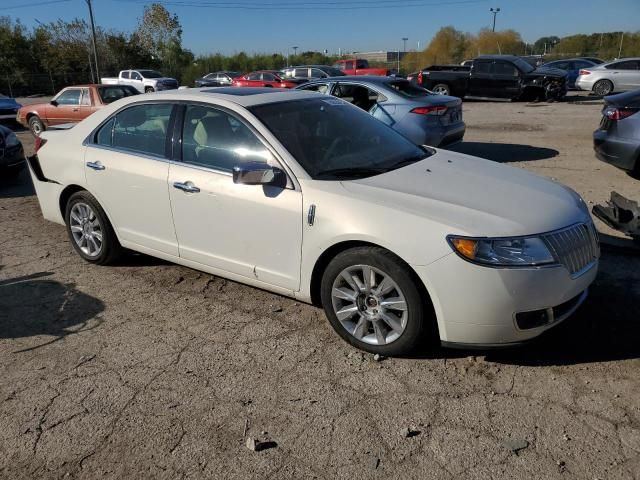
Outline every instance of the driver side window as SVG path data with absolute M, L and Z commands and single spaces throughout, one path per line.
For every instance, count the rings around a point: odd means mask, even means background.
M 273 165 L 275 161 L 271 153 L 250 129 L 240 120 L 228 113 L 214 108 L 195 105 L 189 105 L 186 110 L 183 128 L 182 158 L 185 163 L 206 167 L 227 172 L 231 172 L 234 166 L 256 161 L 265 162 Z
M 80 89 L 70 89 L 61 93 L 56 99 L 57 103 L 60 105 L 80 105 L 81 91 Z

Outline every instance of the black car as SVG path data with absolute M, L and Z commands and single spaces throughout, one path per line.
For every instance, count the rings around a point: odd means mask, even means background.
M 229 71 L 221 71 L 217 72 L 213 72 L 206 75 L 199 79 L 195 80 L 195 87 L 210 87 L 227 86 L 231 86 L 233 79 L 241 76 L 241 72 Z
M 313 80 L 346 75 L 340 70 L 331 66 L 319 65 L 299 65 L 285 68 L 281 71 L 284 79 L 294 78 L 299 79 Z
M 605 105 L 602 111 L 602 117 L 599 128 L 593 134 L 595 152 L 598 159 L 631 173 L 635 176 L 640 176 L 640 89 L 610 96 L 604 98 Z
M 17 174 L 25 164 L 25 160 L 23 147 L 16 135 L 12 130 L 4 126 L 0 125 L 0 179 L 9 176 Z
M 409 75 L 408 79 L 438 94 L 449 95 L 465 98 L 536 99 L 559 100 L 565 96 L 568 88 L 568 73 L 564 70 L 540 67 L 536 68 L 517 56 L 509 55 L 485 55 L 474 58 L 472 67 L 460 66 L 434 65 Z

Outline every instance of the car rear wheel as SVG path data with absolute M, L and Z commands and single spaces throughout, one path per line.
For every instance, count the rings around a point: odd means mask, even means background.
M 450 88 L 448 85 L 444 84 L 438 84 L 433 87 L 432 92 L 437 94 L 440 95 L 446 95 L 446 96 L 450 95 Z
M 607 80 L 600 80 L 595 83 L 593 87 L 593 91 L 596 95 L 601 96 L 606 96 L 612 93 L 614 87 L 611 81 Z
M 416 282 L 405 264 L 393 254 L 379 247 L 358 247 L 339 253 L 328 265 L 323 275 L 321 285 L 321 299 L 323 307 L 331 325 L 338 334 L 349 343 L 365 351 L 390 356 L 404 355 L 410 353 L 423 340 L 426 329 L 425 305 Z
M 72 244 L 77 253 L 88 262 L 103 265 L 113 263 L 122 252 L 122 248 L 104 211 L 95 198 L 89 192 L 81 191 L 72 195 L 68 200 L 65 212 L 65 218 L 68 234 Z
M 40 118 L 36 115 L 33 115 L 33 116 L 29 118 L 28 122 L 31 133 L 35 136 L 39 136 L 44 130 L 45 132 L 45 127 L 43 123 Z

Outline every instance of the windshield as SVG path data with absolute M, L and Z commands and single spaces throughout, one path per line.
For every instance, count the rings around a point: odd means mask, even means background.
M 350 105 L 342 100 L 334 98 L 315 98 L 254 106 L 249 109 L 278 139 L 312 178 L 326 180 L 336 180 L 362 178 L 385 172 L 425 158 L 430 154 L 367 113 Z
M 164 76 L 159 72 L 151 70 L 140 70 L 139 73 L 145 78 L 161 78 Z
M 386 85 L 394 90 L 398 93 L 406 97 L 411 98 L 423 97 L 428 96 L 433 94 L 427 90 L 412 83 L 406 80 L 398 80 L 396 81 L 388 82 Z
M 518 67 L 518 69 L 525 73 L 529 73 L 534 70 L 535 70 L 535 68 L 525 61 L 520 58 L 518 58 L 512 61 Z

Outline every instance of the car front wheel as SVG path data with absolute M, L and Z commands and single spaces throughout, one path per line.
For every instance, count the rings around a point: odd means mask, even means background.
M 103 265 L 111 263 L 121 254 L 122 248 L 104 211 L 95 198 L 89 192 L 81 191 L 72 195 L 68 200 L 65 212 L 65 218 L 68 234 L 72 244 L 77 253 L 88 262 Z
M 334 330 L 346 341 L 363 350 L 388 356 L 406 355 L 415 349 L 424 338 L 427 322 L 425 316 L 425 303 L 408 266 L 393 254 L 379 247 L 358 247 L 339 253 L 328 265 L 323 275 L 321 287 L 321 297 L 323 308 Z

